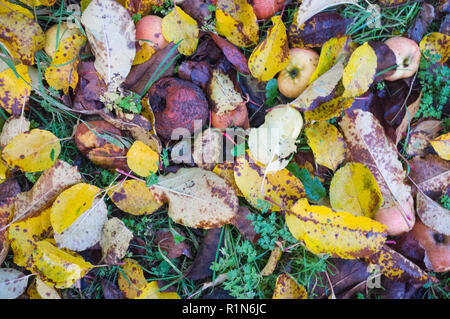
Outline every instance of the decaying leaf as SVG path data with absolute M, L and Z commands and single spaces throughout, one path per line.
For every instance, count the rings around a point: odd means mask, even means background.
M 145 183 L 137 180 L 127 180 L 122 183 L 120 183 L 110 188 L 108 194 L 115 205 L 125 212 L 134 215 L 146 215 L 151 214 L 161 207 L 163 203 L 159 197 L 154 195 L 156 194 L 146 186 Z
M 95 266 L 90 263 L 86 262 L 82 257 L 74 253 L 70 254 L 64 251 L 59 249 L 48 241 L 44 240 L 42 241 L 38 241 L 32 257 L 33 262 L 32 266 L 32 270 L 38 273 L 39 277 L 46 283 L 55 288 L 69 288 L 89 270 Z
M 422 92 L 421 92 L 418 99 L 407 107 L 407 112 L 406 110 L 405 115 L 400 124 L 397 128 L 395 132 L 396 137 L 395 144 L 396 146 L 399 143 L 403 136 L 402 135 L 408 128 L 414 116 L 419 109 L 422 95 Z M 425 144 L 423 140 L 420 143 Z M 411 135 L 410 139 L 413 137 Z M 412 141 L 407 141 L 410 142 Z
M 22 221 L 14 223 L 9 227 L 8 233 L 8 237 L 11 243 L 11 248 L 14 254 L 14 263 L 22 267 L 31 267 L 31 258 L 37 242 L 51 236 L 52 230 L 50 220 L 50 209 L 46 209 L 37 215 L 26 219 Z
M 6 121 L 3 126 L 0 137 L 0 145 L 3 149 L 10 141 L 10 140 L 16 136 L 29 130 L 30 126 L 30 121 L 23 116 L 18 117 L 14 116 L 10 116 Z
M 9 167 L 21 170 L 25 172 L 35 172 L 42 171 L 51 167 L 57 159 L 60 153 L 61 147 L 59 139 L 52 133 L 50 131 L 38 129 L 34 129 L 28 132 L 22 133 L 14 137 L 3 150 L 2 155 L 3 159 Z
M 36 293 L 43 299 L 61 299 L 61 297 L 55 288 L 52 287 L 47 284 L 39 278 L 37 276 L 35 283 Z
M 81 176 L 76 166 L 73 166 L 61 160 L 57 160 L 53 166 L 43 172 L 30 191 L 18 194 L 15 206 L 14 220 L 20 220 L 25 218 L 52 205 L 54 199 L 65 189 L 73 185 L 81 182 Z
M 337 171 L 333 177 L 330 186 L 330 202 L 333 209 L 341 211 L 347 211 L 356 215 L 364 216 L 372 218 L 381 205 L 382 201 L 382 196 L 380 190 L 376 181 L 369 169 L 360 163 L 348 163 Z
M 152 47 L 149 43 L 145 42 L 144 41 L 136 53 L 135 57 L 132 64 L 133 66 L 136 65 L 141 64 L 149 60 L 154 53 L 155 55 L 156 49 Z
M 180 224 L 190 227 L 207 229 L 220 227 L 231 222 L 238 209 L 238 200 L 236 193 L 231 185 L 223 179 L 211 172 L 198 168 L 182 168 L 176 173 L 172 173 L 158 179 L 158 186 L 153 186 L 156 193 L 166 198 L 169 203 L 168 213 L 171 219 Z
M 247 240 L 254 244 L 256 244 L 259 238 L 260 238 L 260 234 L 256 233 L 255 228 L 253 225 L 252 221 L 248 218 L 252 213 L 249 209 L 248 207 L 244 207 L 240 206 L 238 211 L 235 217 L 232 221 L 232 223 Z
M 360 46 L 352 53 L 343 73 L 342 82 L 345 89 L 343 96 L 345 98 L 357 97 L 363 94 L 367 91 L 374 80 L 377 68 L 377 55 L 370 45 L 367 42 Z
M 290 275 L 283 273 L 278 276 L 276 282 L 272 299 L 307 299 L 307 293 L 305 288 L 294 281 Z
M 257 43 L 259 39 L 258 32 L 259 28 L 257 23 L 257 19 L 252 7 L 246 0 L 219 0 L 216 4 L 216 30 L 219 34 L 224 36 L 233 44 L 239 47 L 247 47 Z
M 262 277 L 263 276 L 267 276 L 272 274 L 273 273 L 282 254 L 281 248 L 279 246 L 275 246 L 270 255 L 265 266 L 261 272 Z
M 426 156 L 426 149 L 429 145 L 429 140 L 437 137 L 438 133 L 442 128 L 441 121 L 435 120 L 426 120 L 418 123 L 411 128 L 410 134 L 407 145 L 406 150 L 406 154 L 409 156 Z
M 10 67 L 0 72 L 0 106 L 9 113 L 17 116 L 21 115 L 23 109 L 28 100 L 31 93 L 30 78 L 28 74 L 28 66 L 21 64 L 14 67 L 17 74 Z
M 212 171 L 212 172 L 216 174 L 230 183 L 234 188 L 236 192 L 237 196 L 238 196 L 242 197 L 243 195 L 236 183 L 234 177 L 234 163 L 232 162 L 223 162 L 217 164 Z
M 74 91 L 78 83 L 78 78 L 77 67 L 79 60 L 78 58 L 80 50 L 86 41 L 86 37 L 76 34 L 59 43 L 58 47 L 53 58 L 50 66 L 45 70 L 45 78 L 50 86 L 57 90 L 62 90 L 67 95 L 70 86 Z
M 179 43 L 177 50 L 184 55 L 190 55 L 194 53 L 197 48 L 199 33 L 197 22 L 180 8 L 175 5 L 174 9 L 162 19 L 161 30 L 163 35 L 165 39 L 169 42 Z
M 391 279 L 401 281 L 408 281 L 419 284 L 424 284 L 431 281 L 436 282 L 436 278 L 428 274 L 402 255 L 394 250 L 384 245 L 379 251 L 367 258 L 369 262 L 380 267 L 381 273 Z
M 404 181 L 406 173 L 403 169 L 401 162 L 398 159 L 397 151 L 394 145 L 386 136 L 383 128 L 373 114 L 356 108 L 356 110 L 344 117 L 339 124 L 344 134 L 349 153 L 349 159 L 354 162 L 358 162 L 363 164 L 371 171 L 378 183 L 383 199 L 382 207 L 393 207 L 397 203 L 406 202 L 411 195 L 411 191 L 410 186 L 406 185 Z
M 171 292 L 161 292 L 159 287 L 157 281 L 151 281 L 146 284 L 142 289 L 140 293 L 136 299 L 181 299 L 178 295 L 177 293 Z
M 235 88 L 234 84 L 229 75 L 224 72 L 219 68 L 212 70 L 212 76 L 209 84 L 208 85 L 208 95 L 212 105 L 212 110 L 219 115 L 222 115 L 227 112 L 232 111 L 239 107 L 239 105 L 245 103 L 241 95 Z
M 142 16 L 149 15 L 153 6 L 159 6 L 163 5 L 164 1 L 162 0 L 117 0 L 118 4 L 119 3 L 126 8 L 130 15 L 131 16 L 136 15 L 134 14 L 139 14 Z
M 19 58 L 24 65 L 33 65 L 35 62 L 34 55 L 36 52 L 44 47 L 45 40 L 45 36 L 39 24 L 34 19 L 27 16 L 20 12 L 17 12 L 12 10 L 0 12 L 0 39 L 2 44 L 7 48 L 14 58 Z
M 24 293 L 27 287 L 28 283 L 28 276 L 26 276 L 21 272 L 15 269 L 11 268 L 0 268 L 0 299 L 14 299 Z
M 306 127 L 305 132 L 308 144 L 313 151 L 316 163 L 329 168 L 335 171 L 340 164 L 345 160 L 347 152 L 345 142 L 341 134 L 336 127 L 324 121 L 316 122 Z
M 147 282 L 144 276 L 143 269 L 135 259 L 128 258 L 123 259 L 124 265 L 120 266 L 122 271 L 119 271 L 118 280 L 118 284 L 120 289 L 126 298 L 133 299 L 140 295 L 142 288 L 144 288 Z
M 272 19 L 273 26 L 268 30 L 266 38 L 254 49 L 248 60 L 249 69 L 252 75 L 260 81 L 267 81 L 273 78 L 277 73 L 285 68 L 289 60 L 289 49 L 287 39 L 286 29 L 282 21 L 280 16 L 274 16 Z
M 102 249 L 102 260 L 108 264 L 114 264 L 120 261 L 124 257 L 127 250 L 130 242 L 133 237 L 132 233 L 124 224 L 120 219 L 114 217 L 105 222 L 102 232 L 102 236 L 100 240 L 100 245 Z
M 449 133 L 442 135 L 431 141 L 430 142 L 430 143 L 434 149 L 438 154 L 440 157 L 446 160 L 450 160 L 450 133 Z
M 102 198 L 95 198 L 91 207 L 82 213 L 80 215 L 71 225 L 60 233 L 54 232 L 54 238 L 59 249 L 60 248 L 67 248 L 74 251 L 82 251 L 93 246 L 100 241 L 103 226 L 107 219 L 108 210 L 104 201 Z
M 167 257 L 170 259 L 178 258 L 182 255 L 189 257 L 191 257 L 190 249 L 188 244 L 184 241 L 176 243 L 173 232 L 168 229 L 160 229 L 156 234 L 155 239 L 155 243 L 160 246 L 161 250 L 165 251 L 167 253 Z M 173 230 L 181 236 L 185 234 L 180 230 Z
M 450 55 L 450 37 L 449 35 L 437 32 L 433 32 L 424 37 L 420 42 L 419 45 L 421 51 L 424 52 L 428 51 L 429 55 L 436 55 L 436 54 L 440 55 L 439 62 L 445 63 L 448 59 Z
M 309 19 L 318 13 L 328 8 L 344 4 L 357 4 L 357 0 L 304 0 L 301 4 L 298 11 L 296 23 L 300 26 L 304 23 Z
M 9 251 L 10 245 L 10 241 L 8 237 L 8 232 L 6 228 L 5 228 L 9 223 L 11 219 L 13 211 L 14 205 L 14 198 L 6 198 L 0 202 L 0 229 L 4 229 L 0 231 L 0 266 L 7 256 Z
M 325 121 L 330 119 L 334 117 L 340 116 L 344 110 L 350 108 L 355 100 L 352 98 L 343 98 L 341 95 L 329 101 L 322 103 L 316 108 L 309 111 L 304 111 L 304 117 L 306 122 L 319 121 Z
M 124 7 L 115 1 L 111 0 L 92 0 L 81 16 L 81 22 L 84 26 L 90 44 L 95 57 L 95 68 L 108 86 L 109 91 L 115 91 L 125 79 L 130 71 L 136 53 L 135 42 L 135 27 L 131 17 Z
M 304 243 L 307 249 L 315 254 L 327 253 L 340 258 L 349 259 L 367 257 L 375 253 L 381 249 L 387 237 L 386 228 L 384 225 L 364 216 L 355 216 L 351 213 L 339 211 L 334 211 L 327 207 L 323 206 L 319 206 L 309 205 L 305 198 L 296 202 L 296 203 L 286 215 L 286 223 L 293 236 L 298 240 Z
M 305 193 L 303 185 L 300 180 L 295 177 L 292 173 L 285 169 L 265 174 L 265 168 L 253 159 L 249 153 L 247 153 L 237 158 L 234 168 L 234 176 L 236 183 L 244 196 L 251 205 L 257 209 L 261 209 L 261 202 L 269 198 L 269 208 L 273 211 L 278 211 L 291 208 L 298 199 L 305 198 Z
M 130 169 L 139 176 L 146 177 L 154 173 L 158 170 L 159 154 L 151 149 L 149 146 L 140 141 L 135 141 L 128 151 L 127 154 L 127 164 Z
M 248 67 L 248 61 L 246 57 L 232 44 L 225 39 L 211 32 L 210 35 L 213 40 L 216 44 L 220 48 L 227 59 L 236 69 L 240 73 L 245 75 L 249 75 L 250 71 Z

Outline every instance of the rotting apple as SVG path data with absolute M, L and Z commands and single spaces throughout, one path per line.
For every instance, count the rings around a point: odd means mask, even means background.
M 278 89 L 283 95 L 289 98 L 296 98 L 305 90 L 308 85 L 309 80 L 317 67 L 319 59 L 319 55 L 314 50 L 307 48 L 293 48 L 289 50 L 289 61 L 285 69 L 281 71 L 278 77 Z
M 385 80 L 389 81 L 393 81 L 405 78 L 411 77 L 418 71 L 420 62 L 421 54 L 420 49 L 418 45 L 415 41 L 405 37 L 392 37 L 384 42 L 394 53 L 396 58 L 396 62 L 397 66 L 394 73 L 386 77 Z
M 257 18 L 258 19 L 263 20 L 271 18 L 275 13 L 279 11 L 283 8 L 285 1 L 283 0 L 253 0 L 252 3 L 253 10 Z
M 56 24 L 50 27 L 45 33 L 45 41 L 44 50 L 50 58 L 54 59 L 53 58 L 60 42 L 76 34 L 81 34 L 80 29 L 76 27 L 72 28 L 68 27 L 67 23 L 63 22 L 60 24 Z M 58 36 L 58 41 L 57 39 Z
M 162 34 L 161 28 L 162 18 L 158 16 L 152 15 L 148 15 L 139 20 L 136 25 L 136 40 L 140 41 L 150 41 L 150 43 L 154 48 L 161 49 L 165 48 L 169 44 L 165 39 Z
M 386 208 L 380 208 L 375 214 L 375 220 L 387 226 L 387 234 L 391 236 L 396 236 L 411 230 L 415 223 L 415 218 L 414 201 L 411 196 L 406 202 L 401 202 L 400 204 L 403 209 L 402 212 L 399 207 L 395 206 Z M 405 217 L 409 220 L 406 223 Z M 406 214 L 406 216 L 403 215 Z

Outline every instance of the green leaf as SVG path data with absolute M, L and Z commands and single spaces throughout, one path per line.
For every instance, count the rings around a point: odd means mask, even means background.
M 265 89 L 266 105 L 270 107 L 275 105 L 276 100 L 278 96 L 278 90 L 277 79 L 275 78 L 273 78 L 267 82 Z
M 304 187 L 307 198 L 312 201 L 317 202 L 322 198 L 326 196 L 326 190 L 321 183 L 317 177 L 315 177 L 312 179 L 308 171 L 304 168 L 300 169 L 297 164 L 293 163 L 289 163 L 286 168 L 295 176 L 300 179 Z

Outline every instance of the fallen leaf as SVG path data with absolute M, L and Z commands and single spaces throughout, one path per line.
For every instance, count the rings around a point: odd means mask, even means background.
M 352 106 L 355 100 L 352 98 L 343 98 L 342 96 L 338 96 L 329 101 L 322 103 L 317 107 L 311 110 L 304 112 L 304 117 L 306 122 L 321 121 L 325 121 L 331 119 L 331 118 L 340 116 L 344 111 Z
M 57 49 L 49 67 L 45 70 L 45 79 L 50 86 L 57 90 L 62 90 L 67 95 L 70 87 L 71 87 L 74 91 L 78 83 L 78 78 L 77 67 L 79 60 L 79 53 L 86 41 L 86 37 L 76 34 L 59 43 Z
M 360 163 L 348 163 L 334 174 L 330 186 L 330 202 L 333 209 L 341 211 L 347 211 L 357 216 L 365 216 L 370 218 L 374 217 L 376 211 L 380 208 L 382 201 L 382 196 L 375 178 L 367 167 Z
M 197 22 L 180 8 L 175 5 L 173 10 L 162 19 L 161 30 L 164 37 L 168 42 L 179 43 L 177 48 L 180 53 L 184 55 L 190 55 L 194 53 L 197 47 L 199 35 L 199 30 L 197 24 Z
M 259 39 L 258 33 L 259 29 L 256 16 L 254 13 L 253 8 L 246 0 L 218 0 L 216 4 L 216 30 L 219 34 L 224 36 L 233 44 L 239 47 L 247 47 L 256 44 Z
M 265 168 L 253 159 L 249 153 L 236 158 L 234 170 L 234 176 L 236 183 L 244 196 L 251 205 L 257 209 L 261 209 L 260 202 L 269 198 L 269 209 L 273 211 L 278 211 L 291 208 L 298 199 L 305 198 L 305 192 L 302 183 L 290 172 L 286 169 L 281 170 L 264 174 Z
M 440 157 L 446 160 L 450 160 L 450 133 L 448 133 L 440 136 L 431 141 L 430 142 L 430 143 L 434 149 L 438 154 Z
M 236 214 L 238 210 L 238 200 L 236 193 L 231 185 L 223 179 L 211 172 L 198 168 L 182 168 L 176 172 L 159 178 L 157 186 L 154 185 L 155 192 L 166 198 L 169 203 L 168 214 L 172 220 L 185 226 L 206 229 L 221 227 L 225 224 L 229 224 Z
M 161 249 L 167 253 L 167 258 L 172 259 L 180 257 L 182 255 L 189 257 L 191 256 L 189 245 L 184 241 L 177 243 L 175 240 L 173 232 L 168 229 L 162 229 L 156 232 L 155 240 L 155 244 L 157 244 Z M 181 236 L 185 235 L 179 230 L 173 230 Z
M 146 284 L 142 289 L 140 293 L 136 299 L 181 299 L 176 292 L 161 292 L 159 287 L 157 281 L 151 281 Z
M 30 126 L 30 121 L 23 116 L 18 117 L 16 116 L 10 116 L 5 122 L 1 131 L 0 140 L 0 145 L 3 149 L 10 141 L 10 140 L 16 136 L 29 130 Z
M 0 12 L 0 39 L 2 43 L 8 50 L 13 57 L 20 59 L 23 64 L 28 65 L 34 65 L 35 63 L 34 54 L 45 46 L 45 36 L 39 24 L 34 19 L 27 16 L 20 12 L 16 12 L 11 9 L 9 12 Z
M 249 75 L 250 71 L 248 67 L 248 60 L 241 51 L 232 44 L 225 39 L 219 36 L 214 33 L 210 32 L 209 34 L 218 47 L 220 48 L 227 59 L 236 69 L 240 73 L 245 75 Z
M 426 156 L 426 149 L 429 145 L 429 140 L 436 138 L 438 133 L 442 128 L 441 121 L 435 120 L 427 120 L 419 122 L 410 129 L 410 134 L 407 142 L 406 153 L 409 156 Z
M 383 246 L 380 250 L 367 258 L 369 262 L 379 267 L 382 274 L 391 279 L 398 281 L 408 281 L 417 284 L 424 284 L 428 282 L 438 282 L 435 277 L 428 274 L 421 269 L 402 255 L 387 246 Z
M 384 42 L 380 41 L 369 41 L 368 43 L 375 53 L 377 57 L 377 65 L 374 79 L 372 83 L 377 83 L 381 81 L 395 73 L 396 61 L 396 57 L 394 52 Z
M 92 0 L 81 16 L 81 22 L 85 28 L 86 33 L 93 52 L 95 56 L 95 67 L 107 85 L 109 91 L 115 91 L 125 79 L 130 71 L 136 53 L 135 42 L 135 27 L 130 15 L 123 6 L 112 0 Z
M 80 183 L 82 179 L 77 167 L 69 164 L 61 160 L 57 160 L 53 166 L 43 172 L 30 191 L 24 192 L 17 195 L 17 199 L 15 204 L 14 221 L 22 220 L 52 205 L 54 199 L 65 189 L 75 184 Z
M 280 247 L 275 245 L 274 249 L 272 250 L 268 260 L 267 260 L 266 264 L 261 272 L 262 277 L 263 276 L 267 276 L 271 275 L 274 271 L 280 258 L 281 258 L 282 252 Z
M 342 82 L 345 90 L 342 96 L 345 98 L 357 97 L 363 94 L 367 91 L 374 80 L 377 68 L 377 55 L 370 45 L 367 42 L 360 46 L 352 53 L 343 73 Z
M 143 16 L 149 15 L 153 6 L 161 6 L 165 3 L 164 2 L 163 0 L 115 0 L 121 5 L 126 8 L 130 15 L 131 16 L 139 14 Z
M 438 61 L 444 64 L 448 59 L 450 55 L 450 36 L 442 33 L 434 32 L 427 35 L 420 41 L 419 46 L 422 53 L 428 51 L 429 55 L 435 55 L 439 54 L 441 58 Z
M 430 25 L 437 16 L 437 11 L 433 5 L 429 3 L 424 2 L 421 6 L 421 10 L 419 12 L 417 16 L 414 20 L 408 31 L 408 35 L 407 37 L 413 40 L 419 44 L 420 41 L 426 33 Z
M 119 288 L 113 283 L 110 281 L 106 279 L 101 279 L 101 284 L 103 295 L 105 299 L 123 299 L 125 298 L 123 294 Z
M 300 26 L 306 22 L 309 19 L 318 13 L 328 8 L 340 5 L 347 4 L 357 4 L 357 0 L 304 0 L 301 4 L 298 10 L 296 23 Z
M 14 137 L 3 150 L 2 157 L 5 162 L 9 167 L 21 170 L 25 172 L 35 172 L 42 171 L 51 167 L 55 162 L 60 154 L 61 146 L 59 139 L 54 134 L 49 131 L 38 129 L 34 129 L 28 132 L 22 133 Z
M 91 247 L 98 243 L 100 240 L 103 226 L 107 219 L 108 210 L 104 201 L 102 198 L 95 198 L 91 207 L 82 213 L 68 228 L 64 229 L 61 233 L 55 232 L 54 237 L 58 248 L 66 248 L 75 251 L 82 251 Z
M 307 142 L 313 151 L 316 163 L 329 168 L 334 171 L 335 171 L 340 164 L 345 160 L 347 152 L 345 142 L 341 134 L 336 127 L 324 121 L 315 122 L 305 128 L 305 134 L 307 138 Z
M 319 206 L 309 205 L 305 198 L 297 202 L 286 215 L 286 223 L 293 236 L 298 240 L 304 243 L 307 249 L 315 254 L 325 254 L 346 259 L 350 259 L 370 256 L 380 250 L 386 239 L 387 235 L 385 226 L 367 217 L 361 216 L 355 216 L 349 212 L 336 211 L 324 206 Z
M 114 204 L 124 212 L 134 215 L 148 215 L 154 212 L 163 205 L 163 204 L 160 198 L 142 182 L 137 180 L 127 180 L 109 188 L 108 194 Z
M 102 261 L 103 261 L 110 265 L 115 264 L 121 260 L 125 255 L 126 251 L 128 250 L 129 244 L 133 236 L 132 232 L 128 229 L 120 219 L 114 217 L 105 222 L 102 232 L 102 236 L 100 240 L 100 245 L 102 249 Z
M 7 198 L 0 201 L 0 229 L 4 229 L 0 231 L 0 266 L 7 256 L 9 251 L 10 245 L 10 241 L 8 237 L 8 233 L 6 228 L 10 221 L 12 216 L 14 205 L 14 198 Z
M 61 299 L 61 297 L 56 290 L 56 289 L 50 286 L 40 279 L 38 278 L 37 277 L 35 283 L 36 287 L 36 291 L 42 299 Z
M 266 37 L 252 52 L 249 58 L 248 63 L 249 69 L 252 75 L 260 81 L 267 81 L 273 78 L 277 73 L 285 68 L 289 60 L 289 48 L 288 46 L 286 30 L 280 16 L 275 16 L 271 18 L 273 25 L 268 31 Z
M 398 127 L 396 128 L 395 133 L 396 136 L 395 145 L 398 145 L 403 136 L 402 135 L 408 128 L 410 125 L 414 116 L 419 109 L 422 95 L 422 92 L 421 92 L 418 99 L 407 107 L 407 112 L 405 112 L 405 115 L 402 121 Z
M 119 287 L 126 299 L 134 299 L 140 295 L 147 282 L 144 276 L 143 269 L 136 260 L 129 258 L 125 258 L 123 261 L 124 265 L 120 266 L 120 269 L 118 277 L 118 283 Z
M 383 198 L 382 208 L 393 207 L 397 203 L 406 202 L 411 195 L 411 191 L 410 186 L 406 185 L 404 181 L 406 174 L 401 163 L 398 159 L 397 151 L 394 145 L 386 136 L 383 128 L 372 113 L 357 109 L 355 109 L 352 113 L 345 116 L 339 123 L 344 135 L 349 153 L 349 160 L 353 162 L 358 162 L 364 164 L 372 173 L 377 181 L 379 187 Z
M 29 99 L 31 93 L 30 78 L 28 74 L 28 67 L 23 64 L 15 65 L 16 74 L 13 69 L 9 68 L 0 72 L 0 106 L 10 114 L 18 116 L 21 115 L 22 111 Z
M 159 159 L 159 154 L 153 151 L 151 148 L 140 141 L 135 141 L 130 148 L 127 153 L 127 164 L 130 169 L 139 176 L 146 177 L 157 172 Z
M 141 64 L 149 60 L 154 53 L 155 55 L 156 50 L 149 43 L 145 42 L 140 45 L 140 49 L 137 51 L 134 59 L 132 65 L 136 65 Z
M 14 299 L 24 293 L 27 287 L 28 283 L 28 276 L 26 276 L 21 272 L 15 269 L 11 268 L 0 268 L 0 299 Z
M 48 241 L 44 240 L 42 241 L 38 241 L 32 257 L 32 270 L 38 272 L 39 278 L 54 288 L 69 288 L 79 279 L 85 275 L 94 265 L 85 261 L 82 257 L 74 253 L 70 254 L 62 250 L 60 250 Z
M 0 3 L 0 13 L 7 13 L 12 11 L 15 12 L 20 13 L 27 17 L 31 19 L 35 19 L 33 13 L 29 10 L 18 4 L 15 4 L 10 2 L 6 0 L 1 0 Z M 21 3 L 27 2 L 32 0 L 25 0 Z M 34 3 L 35 0 L 33 0 Z
M 292 279 L 290 275 L 286 274 L 280 274 L 277 278 L 272 299 L 307 299 L 307 293 L 304 287 L 298 284 Z
M 233 218 L 232 223 L 247 240 L 254 244 L 256 244 L 256 243 L 260 236 L 260 234 L 256 233 L 256 232 L 251 220 L 250 221 L 247 217 L 252 214 L 248 207 L 244 207 L 240 206 L 238 211 L 235 217 Z
M 217 164 L 212 171 L 214 173 L 230 183 L 234 188 L 238 197 L 243 197 L 243 195 L 236 183 L 234 176 L 234 162 L 223 162 Z

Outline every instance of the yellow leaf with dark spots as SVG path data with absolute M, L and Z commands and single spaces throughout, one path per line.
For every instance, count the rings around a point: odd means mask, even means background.
M 273 78 L 276 74 L 287 66 L 289 59 L 289 50 L 286 31 L 284 24 L 280 16 L 274 16 L 272 19 L 273 26 L 269 29 L 266 37 L 253 51 L 248 61 L 248 65 L 252 75 L 260 81 L 267 81 Z
M 220 163 L 215 166 L 212 172 L 216 174 L 227 181 L 233 186 L 236 191 L 237 196 L 243 196 L 243 195 L 236 183 L 234 176 L 234 163 L 226 162 L 222 162 L 224 163 Z
M 151 57 L 156 51 L 149 43 L 145 42 L 141 45 L 141 46 L 140 50 L 136 52 L 135 58 L 134 59 L 132 65 L 136 65 L 141 64 L 145 62 L 151 58 Z
M 315 254 L 329 254 L 332 256 L 347 259 L 351 259 L 370 256 L 380 250 L 385 242 L 387 236 L 386 231 L 386 226 L 376 221 L 364 216 L 355 216 L 349 212 L 336 211 L 324 206 L 309 205 L 306 198 L 298 201 L 286 215 L 286 224 L 292 235 L 298 240 L 304 243 L 307 249 Z
M 55 162 L 60 154 L 61 146 L 58 138 L 52 133 L 50 131 L 38 129 L 33 129 L 33 130 L 19 134 L 13 138 L 3 150 L 2 157 L 5 162 L 9 167 L 19 169 L 25 172 L 38 172 L 50 168 Z
M 304 287 L 298 284 L 287 274 L 280 274 L 277 278 L 272 299 L 307 299 L 307 293 Z
M 139 176 L 146 177 L 157 172 L 158 168 L 159 158 L 159 154 L 151 149 L 151 148 L 142 142 L 137 140 L 131 146 L 127 153 L 127 164 L 130 169 Z
M 177 293 L 165 292 L 161 292 L 159 287 L 158 286 L 157 281 L 151 281 L 145 285 L 142 290 L 138 297 L 135 299 L 181 299 L 178 295 Z
M 139 296 L 147 283 L 146 279 L 144 276 L 143 269 L 135 259 L 128 258 L 123 259 L 124 265 L 120 266 L 120 269 L 118 277 L 118 284 L 119 288 L 127 299 L 133 299 Z
M 0 73 L 0 106 L 10 114 L 18 116 L 22 114 L 22 110 L 28 101 L 31 92 L 30 79 L 27 65 L 20 64 L 15 66 L 16 73 L 10 67 Z
M 437 32 L 433 32 L 425 36 L 419 43 L 419 47 L 423 55 L 427 51 L 430 56 L 433 55 L 439 54 L 440 56 L 439 62 L 444 63 L 447 61 L 450 55 L 450 36 L 446 34 Z

